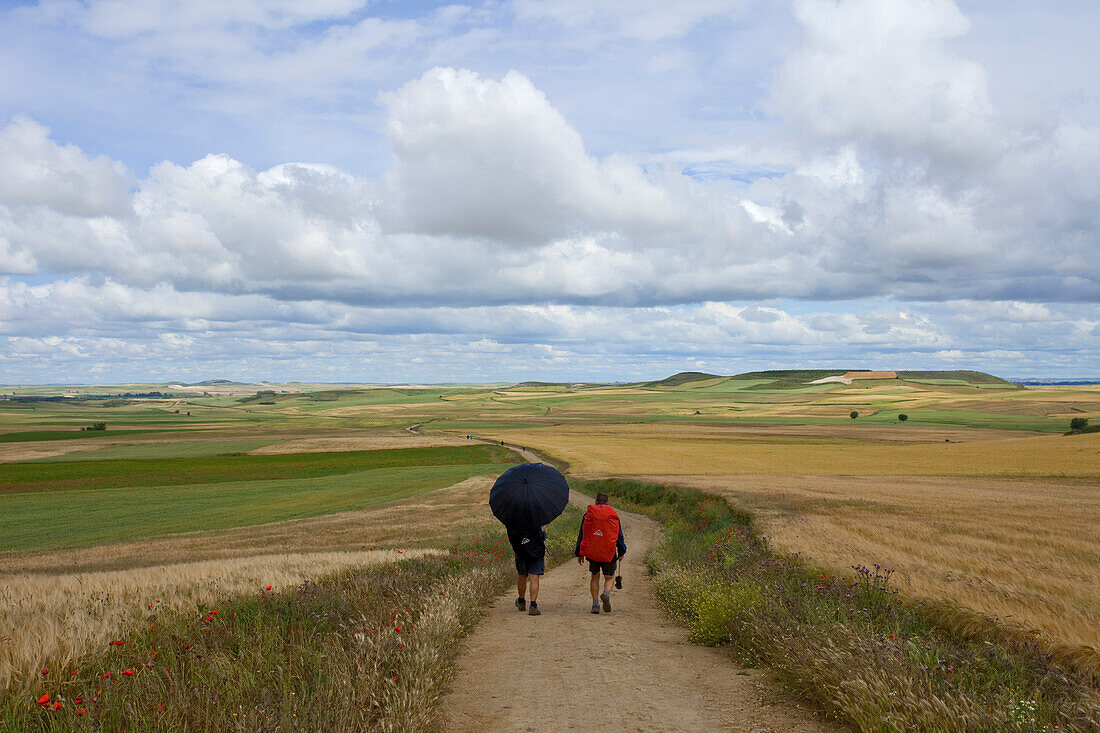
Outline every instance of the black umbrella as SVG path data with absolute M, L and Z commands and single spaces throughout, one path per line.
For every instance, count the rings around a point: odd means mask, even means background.
M 497 479 L 490 492 L 489 502 L 493 515 L 509 529 L 520 529 L 538 527 L 548 524 L 562 513 L 568 503 L 569 488 L 565 477 L 553 467 L 540 463 L 529 463 L 516 466 L 508 470 Z

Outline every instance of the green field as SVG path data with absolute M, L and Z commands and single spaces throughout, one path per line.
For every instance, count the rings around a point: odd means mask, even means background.
M 357 509 L 443 488 L 472 476 L 500 474 L 516 455 L 494 446 L 475 445 L 452 448 L 427 448 L 268 456 L 229 456 L 203 459 L 127 460 L 3 465 L 5 512 L 0 517 L 0 551 L 79 547 L 186 532 L 224 529 Z M 193 470 L 173 472 L 194 463 Z M 72 478 L 73 468 L 82 478 Z
M 299 480 L 359 472 L 370 469 L 418 466 L 474 465 L 514 462 L 514 453 L 495 446 L 473 445 L 458 447 L 437 447 L 328 453 L 306 453 L 275 455 L 238 455 L 183 458 L 76 461 L 60 463 L 35 462 L 0 464 L 0 494 L 19 494 L 129 487 L 192 485 L 255 480 Z

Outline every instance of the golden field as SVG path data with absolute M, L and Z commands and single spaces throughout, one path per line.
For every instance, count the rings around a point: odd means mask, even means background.
M 476 477 L 439 491 L 369 509 L 223 531 L 194 533 L 66 550 L 7 553 L 0 555 L 0 640 L 0 689 L 31 676 L 45 663 L 66 666 L 88 653 L 104 648 L 109 640 L 157 622 L 159 613 L 197 613 L 196 609 L 271 586 L 274 593 L 337 572 L 418 557 L 441 550 L 424 547 L 487 528 L 496 522 L 483 511 L 491 481 L 489 477 Z
M 895 582 L 907 595 L 949 602 L 1041 633 L 1054 644 L 1100 649 L 1100 434 L 1018 436 L 1010 431 L 953 431 L 950 443 L 932 442 L 945 432 L 901 427 L 820 426 L 738 429 L 707 426 L 629 425 L 544 428 L 494 432 L 492 436 L 541 449 L 570 463 L 572 473 L 588 476 L 629 476 L 718 492 L 751 509 L 774 545 L 833 571 L 847 571 L 852 564 L 879 564 L 896 570 Z M 895 431 L 885 439 L 875 436 Z
M 890 435 L 872 438 L 867 432 L 851 434 L 845 425 L 832 428 L 813 427 L 803 432 L 786 426 L 775 429 L 755 428 L 751 433 L 743 429 L 706 426 L 630 424 L 609 426 L 569 426 L 493 432 L 488 435 L 544 450 L 569 463 L 575 472 L 623 475 L 652 474 L 680 475 L 713 474 L 937 476 L 970 476 L 1100 478 L 1100 433 L 1068 438 L 1058 435 L 1016 437 L 1010 431 L 983 431 L 975 438 L 965 430 L 943 431 L 884 426 L 878 432 Z M 942 442 L 944 434 L 953 434 L 952 443 Z
M 101 404 L 42 404 L 33 411 L 0 406 L 0 468 L 17 461 L 110 458 L 132 460 L 134 472 L 149 476 L 148 486 L 133 486 L 135 498 L 155 489 L 160 461 L 226 456 L 337 455 L 346 451 L 469 446 L 466 434 L 534 448 L 568 463 L 574 475 L 642 477 L 718 492 L 751 509 L 774 545 L 835 571 L 876 563 L 895 568 L 897 584 L 907 595 L 948 602 L 1042 632 L 1052 643 L 1100 649 L 1100 434 L 1061 436 L 1070 417 L 1100 418 L 1100 386 L 1024 389 L 904 382 L 767 390 L 760 379 L 709 378 L 678 385 L 552 385 L 505 388 L 330 389 L 319 400 L 300 393 L 280 395 L 274 404 L 233 394 L 173 401 L 135 401 L 112 409 Z M 260 524 L 81 546 L 0 552 L 0 633 L 14 650 L 0 661 L 0 677 L 29 670 L 48 653 L 65 659 L 144 617 L 150 596 L 173 608 L 193 607 L 252 587 L 282 564 L 290 575 L 263 584 L 293 583 L 373 560 L 363 545 L 404 549 L 442 545 L 496 525 L 484 506 L 492 476 L 477 476 L 446 488 L 367 508 Z M 71 429 L 95 420 L 110 422 L 108 434 L 47 441 L 37 431 Z M 97 582 L 113 589 L 109 607 L 92 612 L 99 598 L 85 591 Z M 82 495 L 57 492 L 58 502 L 79 503 Z M 27 439 L 2 439 L 24 430 Z M 403 429 L 420 424 L 420 436 Z
M 33 677 L 44 660 L 67 667 L 87 652 L 106 647 L 108 641 L 141 625 L 155 624 L 159 614 L 175 612 L 196 613 L 229 597 L 262 592 L 265 588 L 277 593 L 318 577 L 346 570 L 422 556 L 433 550 L 338 552 L 255 555 L 241 558 L 167 564 L 121 570 L 66 574 L 20 574 L 6 576 L 0 590 L 0 629 L 4 630 L 0 669 L 0 688 L 6 688 L 16 678 Z

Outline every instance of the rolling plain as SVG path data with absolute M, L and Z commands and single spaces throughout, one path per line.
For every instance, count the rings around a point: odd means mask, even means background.
M 419 386 L 246 385 L 232 383 L 0 389 L 0 572 L 1 685 L 9 694 L 8 716 L 21 709 L 19 699 L 56 678 L 58 686 L 103 664 L 103 644 L 156 625 L 171 626 L 187 611 L 295 589 L 326 578 L 341 578 L 460 551 L 465 561 L 495 527 L 484 503 L 492 478 L 520 458 L 511 448 L 530 448 L 581 480 L 630 478 L 704 490 L 751 514 L 772 547 L 833 575 L 876 563 L 896 571 L 892 581 L 903 597 L 963 618 L 991 619 L 1097 671 L 1100 665 L 1100 433 L 1064 435 L 1072 417 L 1100 422 L 1100 385 L 1025 388 L 979 373 L 899 373 L 898 377 L 810 385 L 833 372 L 767 372 L 729 377 L 688 373 L 655 382 L 616 385 L 558 384 Z M 506 566 L 492 541 L 478 555 Z

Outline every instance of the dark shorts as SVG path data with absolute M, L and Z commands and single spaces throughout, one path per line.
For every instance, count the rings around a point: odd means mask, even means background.
M 544 556 L 536 559 L 531 558 L 522 553 L 517 553 L 515 557 L 515 562 L 516 570 L 518 575 L 544 575 L 545 560 Z
M 617 561 L 613 560 L 608 562 L 600 562 L 589 559 L 589 572 L 594 575 L 598 574 L 602 571 L 603 575 L 609 577 L 613 576 L 615 574 L 617 566 Z

